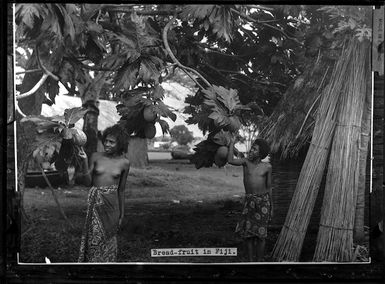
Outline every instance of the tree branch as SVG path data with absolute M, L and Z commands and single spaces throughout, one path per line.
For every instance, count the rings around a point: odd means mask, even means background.
M 101 6 L 101 9 L 112 12 L 129 13 L 134 12 L 139 15 L 162 15 L 169 16 L 173 15 L 175 11 L 159 10 L 140 10 L 142 9 L 139 9 L 144 7 L 143 5 L 135 4 L 127 4 L 123 5 L 119 4 L 105 4 Z
M 49 76 L 51 76 L 54 80 L 59 81 L 60 81 L 58 76 L 55 75 L 44 66 L 41 61 L 39 55 L 39 51 L 38 46 L 35 47 L 36 51 L 36 56 L 38 64 L 42 69 L 44 72 L 43 76 L 41 78 L 31 90 L 25 93 L 16 96 L 16 100 L 24 98 L 29 96 L 35 93 L 44 83 L 48 77 Z
M 62 57 L 66 60 L 70 62 L 73 62 L 83 68 L 88 70 L 95 71 L 109 71 L 111 72 L 118 71 L 118 70 L 100 67 L 94 66 L 90 66 L 85 64 L 73 57 Z
M 277 31 L 278 31 L 287 38 L 294 41 L 302 46 L 303 44 L 295 38 L 291 37 L 285 33 L 282 29 L 278 28 L 266 23 L 267 22 L 260 22 L 251 17 L 240 12 L 233 8 L 231 8 L 230 11 L 249 21 L 268 27 Z
M 259 52 L 258 50 L 251 52 L 246 53 L 237 55 L 235 54 L 230 54 L 222 53 L 211 48 L 201 43 L 197 43 L 198 47 L 206 52 L 214 53 L 220 55 L 234 58 L 234 59 L 247 63 L 247 61 L 242 57 L 248 57 L 253 56 L 258 54 Z M 247 31 L 246 29 L 245 32 Z
M 265 85 L 273 85 L 271 84 L 278 85 L 284 87 L 286 87 L 286 85 L 282 83 L 278 82 L 271 81 L 265 82 L 256 80 L 258 79 L 253 78 L 246 74 L 244 74 L 239 71 L 234 71 L 228 70 L 218 69 L 219 71 L 231 73 L 245 77 L 254 82 Z M 245 73 L 247 71 L 248 74 L 252 74 L 252 72 L 259 73 L 255 71 L 254 68 L 253 68 L 249 66 L 252 70 L 253 71 L 251 72 L 246 69 L 246 71 L 244 70 Z
M 30 73 L 40 72 L 44 71 L 41 69 L 30 69 L 32 70 L 28 70 L 17 72 L 16 71 L 15 75 L 18 75 Z
M 103 4 L 105 5 L 101 5 L 100 9 L 117 8 L 130 8 L 136 6 L 138 6 L 138 4 Z
M 102 10 L 100 9 L 99 8 L 98 15 L 95 21 L 96 23 L 97 25 L 101 16 Z
M 135 12 L 137 15 L 148 16 L 156 15 L 165 16 L 170 16 L 174 14 L 174 12 L 172 11 L 145 11 L 130 9 L 124 10 L 126 9 L 113 8 L 111 9 L 106 9 L 110 12 L 123 13 L 131 13 Z
M 219 54 L 217 55 L 233 58 L 236 60 L 244 62 L 242 63 L 246 63 L 248 62 L 241 57 L 243 57 L 246 55 L 238 55 L 232 54 L 222 53 L 204 45 L 205 44 L 199 43 L 197 43 L 197 47 L 206 52 L 206 53 L 210 53 Z
M 48 75 L 47 74 L 43 74 L 43 76 L 41 78 L 31 90 L 27 92 L 16 96 L 16 100 L 18 100 L 29 96 L 33 94 L 41 87 L 48 77 Z
M 180 63 L 171 50 L 171 49 L 168 42 L 167 35 L 168 31 L 173 23 L 175 19 L 175 15 L 166 25 L 163 30 L 163 40 L 165 47 L 167 51 L 174 63 L 176 63 L 178 67 L 180 67 L 201 89 L 205 89 L 196 81 L 197 80 L 190 75 L 186 70 L 188 70 L 199 76 L 207 86 L 211 87 L 211 84 L 197 71 L 192 68 L 185 66 L 184 65 Z
M 231 78 L 240 82 L 247 86 L 250 86 L 250 84 L 243 80 L 235 77 L 231 76 Z
M 240 72 L 239 71 L 231 70 L 220 69 L 215 67 L 210 64 L 206 63 L 203 63 L 203 65 L 204 65 L 219 73 L 223 77 L 227 79 L 227 78 L 220 73 L 224 72 L 222 73 L 227 73 L 232 74 L 239 75 L 243 76 L 252 81 L 255 82 L 256 80 L 252 78 L 247 75 Z M 245 83 L 250 86 L 250 85 L 243 81 Z M 232 78 L 233 78 L 233 76 L 229 76 Z
M 45 73 L 50 75 L 53 79 L 59 82 L 66 88 L 69 93 L 79 94 L 79 92 L 75 91 L 69 89 L 67 85 L 61 81 L 59 77 L 55 75 L 46 68 L 42 63 L 39 56 L 39 51 L 37 45 L 36 47 L 36 51 L 37 59 L 39 66 L 43 69 Z
M 55 75 L 44 66 L 41 61 L 39 55 L 39 49 L 37 45 L 36 46 L 36 56 L 38 64 L 44 71 L 47 74 L 53 78 L 54 80 L 59 81 L 59 77 L 58 77 Z
M 67 84 L 60 81 L 61 84 L 65 87 L 69 94 L 73 94 L 71 93 L 79 95 L 81 94 L 77 91 L 73 89 L 70 89 L 67 85 Z
M 21 110 L 18 104 L 18 103 L 16 99 L 15 106 L 16 109 L 22 117 L 26 117 L 26 116 Z
M 62 216 L 72 229 L 75 227 L 73 225 L 67 217 L 59 202 L 58 198 L 49 180 L 44 171 L 44 170 L 40 164 L 39 165 L 40 169 L 43 177 L 51 191 L 55 202 L 56 203 L 59 210 Z
M 252 78 L 249 76 L 238 71 L 232 70 L 219 69 L 207 63 L 203 63 L 203 65 L 204 65 L 219 73 L 220 74 L 221 72 L 228 73 L 236 75 L 240 75 L 250 80 L 254 83 L 258 83 L 264 85 L 269 85 L 273 84 L 275 85 L 279 85 L 283 87 L 285 87 L 287 86 L 281 83 L 277 82 L 270 81 L 268 82 L 257 81 L 259 80 Z M 250 84 L 240 79 L 233 76 L 230 77 L 233 79 L 239 81 L 245 84 L 246 85 L 250 86 Z M 222 77 L 227 78 L 225 77 L 221 74 Z
M 244 5 L 250 8 L 258 9 L 263 10 L 272 11 L 275 9 L 273 8 L 267 7 L 259 5 Z

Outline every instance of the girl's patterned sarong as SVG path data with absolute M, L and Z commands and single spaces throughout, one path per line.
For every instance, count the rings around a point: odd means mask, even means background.
M 240 234 L 241 237 L 246 238 L 254 237 L 263 238 L 267 238 L 267 226 L 270 221 L 271 215 L 271 202 L 269 193 L 259 195 L 257 194 L 246 194 L 241 218 L 236 227 L 235 232 Z
M 119 218 L 119 208 L 117 192 L 118 186 L 116 185 L 109 185 L 111 186 L 91 187 L 88 197 L 88 206 L 87 213 L 82 235 L 78 262 L 115 262 L 117 257 L 117 234 Z

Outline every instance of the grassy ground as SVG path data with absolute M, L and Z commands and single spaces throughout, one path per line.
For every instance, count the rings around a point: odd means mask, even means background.
M 124 223 L 118 238 L 119 245 L 118 262 L 243 262 L 247 260 L 242 240 L 233 232 L 241 211 L 243 190 L 241 167 L 228 166 L 224 169 L 212 168 L 197 170 L 186 161 L 162 160 L 163 155 L 152 155 L 153 160 L 147 169 L 132 169 L 127 182 Z M 45 262 L 45 256 L 52 262 L 76 262 L 87 207 L 86 203 L 88 188 L 80 186 L 56 188 L 61 205 L 74 227 L 70 228 L 60 215 L 49 188 L 27 188 L 25 195 L 25 208 L 30 221 L 22 226 L 22 231 L 20 261 L 25 262 Z M 282 175 L 283 171 L 277 168 L 273 173 L 273 183 L 277 190 L 272 189 L 275 210 L 272 226 L 269 231 L 266 247 L 267 261 L 285 218 L 299 171 L 296 167 L 289 168 L 293 172 Z M 170 257 L 152 258 L 150 254 L 151 249 L 168 248 L 204 248 L 207 247 L 233 247 L 238 249 L 238 255 L 229 257 Z M 317 233 L 310 225 L 303 247 L 301 261 L 311 261 Z M 317 224 L 318 212 L 315 221 L 310 223 Z
M 185 161 L 154 161 L 145 169 L 132 169 L 127 184 L 125 218 L 123 228 L 119 235 L 119 262 L 235 262 L 246 261 L 242 240 L 234 234 L 235 225 L 242 205 L 241 200 L 243 193 L 241 173 L 241 168 L 231 167 L 224 169 L 211 168 L 197 171 L 193 166 Z M 77 258 L 81 233 L 87 207 L 86 201 L 88 189 L 79 185 L 74 187 L 63 187 L 56 190 L 61 204 L 67 216 L 73 225 L 72 230 L 60 215 L 49 188 L 27 188 L 25 195 L 25 209 L 31 221 L 23 226 L 20 258 L 21 262 L 44 262 L 46 256 L 52 262 L 75 262 Z M 199 247 L 238 247 L 238 257 L 185 257 L 151 258 L 149 250 L 157 248 L 196 248 Z M 269 252 L 277 234 L 272 231 L 266 247 Z

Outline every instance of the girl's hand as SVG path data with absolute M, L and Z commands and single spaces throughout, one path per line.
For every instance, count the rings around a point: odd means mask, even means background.
M 87 155 L 84 150 L 83 147 L 79 147 L 79 149 L 78 156 L 83 159 L 87 159 L 88 158 Z

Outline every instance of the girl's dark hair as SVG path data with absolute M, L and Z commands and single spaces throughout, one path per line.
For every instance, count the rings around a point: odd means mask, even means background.
M 117 142 L 117 151 L 119 155 L 120 155 L 127 152 L 128 142 L 128 137 L 126 134 L 125 130 L 119 125 L 116 124 L 112 126 L 105 129 L 102 136 L 102 142 L 104 145 L 105 140 L 108 135 L 110 135 L 115 137 Z
M 260 158 L 263 159 L 270 153 L 270 147 L 267 142 L 266 140 L 262 139 L 257 139 L 253 142 L 253 146 L 256 145 L 258 145 L 259 146 Z

